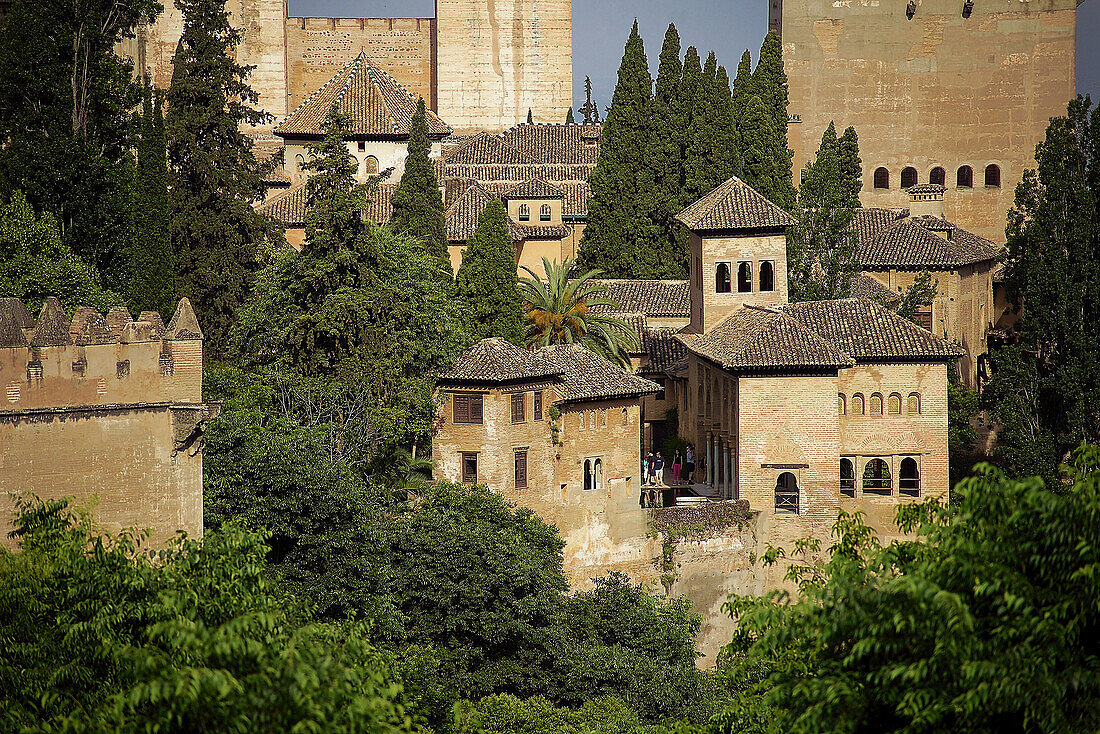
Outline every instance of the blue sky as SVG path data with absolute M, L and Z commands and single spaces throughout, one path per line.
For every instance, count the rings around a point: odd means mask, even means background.
M 574 88 L 578 106 L 583 100 L 583 81 L 586 74 L 592 78 L 595 96 L 602 106 L 609 104 L 630 21 L 634 16 L 638 17 L 649 60 L 655 70 L 663 34 L 669 22 L 676 22 L 684 48 L 693 44 L 703 53 L 713 50 L 732 75 L 743 49 L 749 48 L 755 57 L 767 25 L 767 0 L 574 0 Z M 289 0 L 290 15 L 352 17 L 430 17 L 434 15 L 434 0 Z M 1087 0 L 1078 9 L 1077 46 L 1077 83 L 1079 92 L 1091 94 L 1094 101 L 1100 100 L 1100 0 Z

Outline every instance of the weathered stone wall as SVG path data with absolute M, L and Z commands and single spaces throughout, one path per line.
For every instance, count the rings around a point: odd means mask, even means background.
M 905 207 L 909 201 L 900 187 L 901 170 L 908 165 L 917 168 L 919 183 L 927 183 L 933 167 L 944 167 L 947 187 L 956 191 L 945 204 L 946 219 L 994 241 L 1003 242 L 1006 213 L 1012 203 L 1014 189 L 1026 168 L 1034 166 L 1034 147 L 1043 137 L 1050 117 L 1060 115 L 1075 92 L 1075 0 L 1045 0 L 1028 3 L 1000 0 L 975 3 L 971 17 L 962 18 L 962 2 L 951 0 L 921 0 L 912 21 L 906 18 L 906 2 L 787 0 L 781 6 L 784 55 L 790 90 L 790 113 L 801 117 L 801 124 L 789 125 L 788 134 L 801 138 L 790 146 L 801 155 L 795 161 L 795 177 L 818 147 L 821 135 L 831 120 L 841 129 L 851 124 L 857 128 L 864 171 L 863 205 L 879 207 Z M 965 164 L 974 170 L 974 188 L 956 187 L 956 171 Z M 992 163 L 1001 167 L 1001 186 L 984 186 L 984 167 Z M 873 189 L 873 172 L 880 166 L 890 170 L 890 189 Z
M 500 131 L 526 119 L 529 109 L 536 121 L 563 122 L 572 101 L 572 4 L 570 0 L 436 0 L 438 114 L 459 133 L 481 130 Z
M 743 305 L 769 306 L 786 304 L 788 299 L 786 252 L 786 240 L 784 234 L 732 237 L 702 237 L 693 231 L 689 242 L 690 260 L 691 328 L 698 333 L 703 333 Z M 729 263 L 731 270 L 731 293 L 716 292 L 716 267 L 719 262 Z M 738 264 L 741 260 L 751 262 L 752 292 L 738 293 Z M 765 261 L 773 263 L 773 291 L 760 291 L 760 264 Z
M 288 110 L 292 111 L 361 52 L 365 52 L 373 64 L 388 73 L 415 97 L 423 97 L 429 108 L 435 109 L 433 78 L 435 59 L 432 41 L 436 22 L 430 18 L 312 18 L 292 17 L 285 20 L 286 40 Z

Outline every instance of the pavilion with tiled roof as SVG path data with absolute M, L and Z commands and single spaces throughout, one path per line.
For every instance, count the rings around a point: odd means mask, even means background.
M 730 230 L 782 230 L 796 223 L 792 217 L 737 177 L 732 177 L 678 214 L 675 219 L 694 232 L 706 232 Z

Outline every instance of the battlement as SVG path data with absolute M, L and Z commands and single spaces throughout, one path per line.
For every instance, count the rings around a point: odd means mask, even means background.
M 59 301 L 48 297 L 36 322 L 19 298 L 0 298 L 0 414 L 53 408 L 186 403 L 200 404 L 202 399 L 202 332 L 188 299 L 182 298 L 167 328 L 158 312 L 142 312 L 136 322 L 124 307 L 114 307 L 105 315 L 90 307 L 77 308 L 70 319 Z

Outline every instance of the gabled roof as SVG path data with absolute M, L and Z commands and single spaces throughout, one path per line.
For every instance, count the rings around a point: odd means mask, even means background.
M 443 161 L 444 165 L 531 165 L 539 162 L 505 142 L 501 137 L 483 132 L 474 136 L 463 144 L 446 152 Z
M 781 230 L 796 223 L 792 217 L 738 178 L 734 176 L 679 213 L 675 218 L 692 231 L 714 231 L 752 229 L 770 229 Z
M 466 243 L 476 230 L 481 213 L 491 200 L 498 198 L 476 183 L 472 183 L 445 211 L 445 223 L 448 241 L 452 243 Z M 510 217 L 508 223 L 510 237 L 514 243 L 529 239 L 561 239 L 569 234 L 569 229 L 566 225 L 556 226 L 546 226 L 514 222 Z
M 669 327 L 647 328 L 643 335 L 643 349 L 649 360 L 638 370 L 639 374 L 669 374 L 677 362 L 683 358 L 687 351 L 683 341 L 676 337 L 681 328 Z
M 356 139 L 372 138 L 401 139 L 408 137 L 412 119 L 417 109 L 417 100 L 387 73 L 372 65 L 364 52 L 360 54 L 319 89 L 302 102 L 273 132 L 280 137 L 308 136 L 313 137 L 324 135 L 322 127 L 334 105 L 349 118 L 349 138 Z M 427 110 L 428 137 L 440 139 L 452 131 L 433 111 Z
M 565 194 L 563 190 L 554 186 L 539 178 L 531 178 L 505 192 L 502 198 L 506 200 L 560 199 L 564 200 Z
M 578 344 L 545 346 L 534 353 L 562 370 L 562 402 L 570 402 L 627 398 L 656 393 L 661 389 L 656 383 L 625 371 Z
M 961 350 L 907 319 L 894 313 L 877 303 L 858 298 L 804 302 L 783 306 L 781 310 L 788 317 L 831 343 L 858 362 L 953 361 L 963 354 Z
M 687 280 L 646 280 L 624 279 L 603 279 L 595 282 L 608 287 L 607 297 L 619 304 L 617 311 L 642 313 L 651 318 L 690 318 L 690 296 Z
M 459 355 L 451 369 L 439 376 L 439 383 L 464 384 L 493 384 L 540 380 L 559 377 L 565 369 L 552 363 L 540 352 L 523 349 L 501 338 L 488 338 L 480 341 Z
M 259 206 L 257 211 L 289 227 L 304 227 L 308 208 L 308 191 L 307 182 L 301 182 Z M 391 200 L 398 184 L 390 182 L 384 182 L 373 188 L 373 195 L 367 198 L 364 214 L 368 220 L 380 224 L 389 220 L 392 210 Z
M 679 338 L 691 352 L 708 359 L 731 371 L 765 369 L 841 368 L 854 366 L 854 360 L 821 336 L 778 309 L 746 306 L 728 316 L 703 335 L 680 334 Z
M 1001 246 L 963 229 L 944 219 L 926 215 L 910 217 L 909 210 L 875 209 L 861 209 L 856 211 L 851 227 L 855 230 L 858 242 L 858 258 L 863 268 L 871 270 L 889 268 L 914 269 L 953 269 L 963 266 L 997 259 L 1003 250 Z
M 503 133 L 503 140 L 532 159 L 541 163 L 562 164 L 581 164 L 594 166 L 599 154 L 599 141 L 603 126 L 596 124 L 524 124 L 514 126 Z

